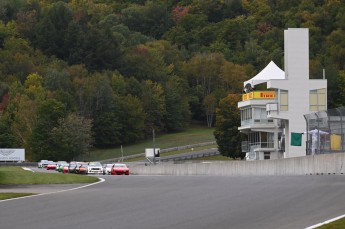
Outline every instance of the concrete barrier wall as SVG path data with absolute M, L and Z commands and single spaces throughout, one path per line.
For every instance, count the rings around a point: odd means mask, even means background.
M 295 175 L 318 174 L 345 174 L 345 153 L 338 153 L 336 154 L 330 154 L 311 156 L 299 157 L 284 159 L 271 160 L 253 161 L 238 161 L 202 163 L 169 164 L 162 164 L 146 166 L 144 165 L 130 165 L 131 173 L 135 174 L 150 175 L 209 175 L 230 176 L 253 175 Z
M 37 167 L 38 166 L 38 162 L 20 162 L 22 163 L 14 162 L 0 162 L 0 166 L 33 166 Z

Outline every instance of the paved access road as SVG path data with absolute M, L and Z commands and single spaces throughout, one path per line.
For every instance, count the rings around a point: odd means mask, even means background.
M 65 228 L 82 229 L 101 228 L 130 229 L 198 229 L 202 228 L 227 229 L 231 228 L 250 229 L 276 229 L 280 228 L 285 229 L 304 228 L 334 217 L 345 214 L 345 176 L 335 175 L 314 176 L 234 177 L 199 176 L 102 176 L 106 181 L 86 188 L 70 191 L 0 202 L 0 229 L 57 229 Z

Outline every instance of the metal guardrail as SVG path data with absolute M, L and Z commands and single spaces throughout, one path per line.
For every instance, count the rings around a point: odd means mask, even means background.
M 171 158 L 162 159 L 159 161 L 164 162 L 169 162 L 173 161 L 174 163 L 183 161 L 188 160 L 200 158 L 214 156 L 219 155 L 221 154 L 217 151 L 215 152 L 197 153 L 189 155 L 179 156 Z
M 242 141 L 241 144 L 241 148 L 242 152 L 248 152 L 250 148 L 251 149 L 255 146 L 257 148 L 274 148 L 274 143 L 273 141 L 265 142 L 259 142 L 251 143 L 248 141 Z
M 216 141 L 210 141 L 212 142 L 207 142 L 194 144 L 182 146 L 174 147 L 163 149 L 160 150 L 161 155 L 168 152 L 181 150 L 188 149 L 210 145 L 212 145 L 216 144 Z M 122 157 L 118 157 L 116 158 L 115 158 L 103 160 L 99 161 L 102 163 L 108 163 L 117 162 L 122 160 Z M 141 154 L 136 154 L 125 156 L 123 158 L 124 160 L 129 159 L 140 157 L 144 157 L 145 155 L 145 153 L 139 153 Z

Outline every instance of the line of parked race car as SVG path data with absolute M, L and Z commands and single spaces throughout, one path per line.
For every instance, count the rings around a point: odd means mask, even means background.
M 126 164 L 121 163 L 107 164 L 103 164 L 103 166 L 100 162 L 94 161 L 96 162 L 84 162 L 70 161 L 72 162 L 68 163 L 65 161 L 61 161 L 55 162 L 47 160 L 41 160 L 38 164 L 38 168 L 44 168 L 47 170 L 55 170 L 59 172 L 65 173 L 86 174 L 92 174 L 115 175 L 129 175 L 129 169 L 126 165 Z

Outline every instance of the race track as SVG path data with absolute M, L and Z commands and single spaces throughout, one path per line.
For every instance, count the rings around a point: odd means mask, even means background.
M 202 228 L 227 229 L 231 228 L 250 229 L 275 229 L 280 228 L 285 229 L 304 228 L 337 216 L 345 214 L 345 176 L 337 175 L 312 176 L 236 177 L 195 176 L 100 176 L 106 179 L 103 183 L 71 191 L 0 202 L 0 213 L 1 229 L 53 229 L 57 228 L 90 229 L 110 228 L 123 229 L 198 229 Z

